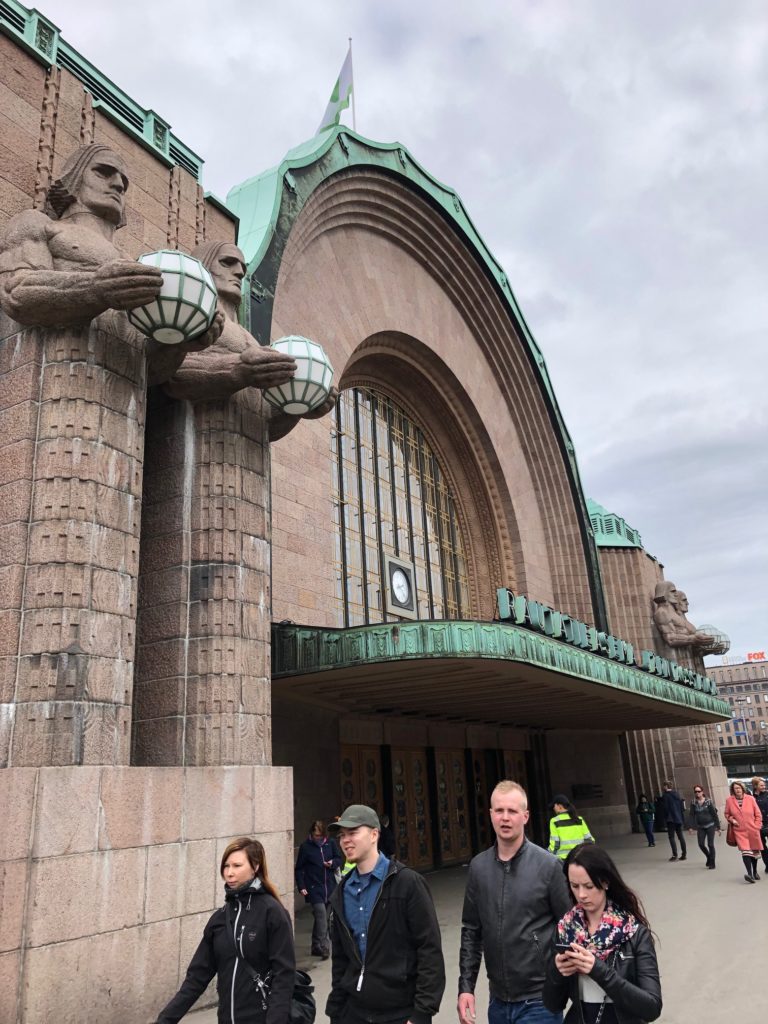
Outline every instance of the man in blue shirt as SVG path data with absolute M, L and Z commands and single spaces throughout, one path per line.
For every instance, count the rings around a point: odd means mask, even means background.
M 440 932 L 431 896 L 421 875 L 379 852 L 380 823 L 375 810 L 363 805 L 350 805 L 332 827 L 347 861 L 355 865 L 332 896 L 332 986 L 325 1011 L 333 1024 L 428 1024 L 438 1011 L 445 984 L 445 975 Z

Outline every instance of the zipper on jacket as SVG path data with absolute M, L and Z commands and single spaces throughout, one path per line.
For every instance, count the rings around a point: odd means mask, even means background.
M 358 947 L 352 934 L 343 918 L 339 914 L 339 922 L 346 932 L 350 940 L 353 949 L 361 965 L 360 971 L 355 991 L 360 992 L 362 987 L 364 977 L 365 963 L 360 955 Z M 368 932 L 370 938 L 370 926 L 373 919 L 374 912 L 383 892 L 384 887 L 392 876 L 398 872 L 396 870 L 390 873 L 388 873 L 383 880 L 377 896 L 371 909 L 371 913 L 369 917 Z M 342 911 L 343 911 L 343 891 L 340 891 L 340 899 Z M 368 947 L 368 943 L 366 943 L 366 950 Z
M 230 1012 L 231 1016 L 231 1024 L 235 1024 L 235 985 L 238 960 L 236 955 L 233 971 L 230 998 L 231 1008 Z M 237 926 L 242 908 L 242 903 L 238 899 L 238 908 L 237 913 L 233 927 L 233 939 L 236 945 L 238 941 L 237 936 Z M 240 949 L 242 954 L 242 936 L 243 928 L 240 935 Z

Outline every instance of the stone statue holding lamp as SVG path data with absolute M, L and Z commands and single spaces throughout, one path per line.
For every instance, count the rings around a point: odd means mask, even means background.
M 104 145 L 92 144 L 76 150 L 66 161 L 61 175 L 49 188 L 44 209 L 24 211 L 11 219 L 0 238 L 0 306 L 10 318 L 25 326 L 56 328 L 79 327 L 106 315 L 105 325 L 127 344 L 145 345 L 148 362 L 148 383 L 157 383 L 172 376 L 188 352 L 200 350 L 216 340 L 223 326 L 223 316 L 217 317 L 208 331 L 195 339 L 171 347 L 141 338 L 128 322 L 124 312 L 149 304 L 158 296 L 162 283 L 161 270 L 124 257 L 114 245 L 114 233 L 125 224 L 125 198 L 130 180 L 122 157 Z
M 246 268 L 244 255 L 234 243 L 212 242 L 197 246 L 192 254 L 208 269 L 217 287 L 220 308 L 224 315 L 224 326 L 220 337 L 210 348 L 190 355 L 164 389 L 171 397 L 194 401 L 224 399 L 246 389 L 253 388 L 268 392 L 292 380 L 298 366 L 293 356 L 276 348 L 262 346 L 237 320 Z M 300 416 L 285 414 L 272 406 L 269 421 L 269 438 L 274 441 L 288 433 L 301 418 L 318 418 L 328 413 L 335 403 L 337 392 L 331 386 L 321 404 Z

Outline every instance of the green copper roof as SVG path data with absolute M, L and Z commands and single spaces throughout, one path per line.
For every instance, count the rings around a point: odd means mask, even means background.
M 288 152 L 280 164 L 230 190 L 226 203 L 240 219 L 238 243 L 246 258 L 251 295 L 245 309 L 246 324 L 257 337 L 270 338 L 272 311 L 281 258 L 292 226 L 315 189 L 335 173 L 357 166 L 378 168 L 407 181 L 410 187 L 425 194 L 455 227 L 487 271 L 520 334 L 540 382 L 570 478 L 572 493 L 579 512 L 592 592 L 595 621 L 602 626 L 607 620 L 597 555 L 582 490 L 574 447 L 565 425 L 542 354 L 516 300 L 504 270 L 487 247 L 465 209 L 457 193 L 426 171 L 401 144 L 374 142 L 341 125 L 328 130 Z
M 46 65 L 64 68 L 80 81 L 93 98 L 93 106 L 116 122 L 143 146 L 168 165 L 179 165 L 200 181 L 203 160 L 170 132 L 170 126 L 153 111 L 141 107 L 63 39 L 57 26 L 35 9 L 28 9 L 16 0 L 0 0 L 0 30 L 12 38 L 38 61 Z
M 629 526 L 623 518 L 613 513 L 608 512 L 605 508 L 592 499 L 587 499 L 587 508 L 594 532 L 595 541 L 598 547 L 627 547 L 642 548 L 642 540 L 638 531 Z
M 346 703 L 359 713 L 383 712 L 498 721 L 533 727 L 630 729 L 730 719 L 730 706 L 717 696 L 716 685 L 705 676 L 696 675 L 688 682 L 677 682 L 575 647 L 512 624 L 497 622 L 431 620 L 418 622 L 388 623 L 348 629 L 327 629 L 294 625 L 272 625 L 272 675 L 278 685 L 306 698 L 342 706 Z

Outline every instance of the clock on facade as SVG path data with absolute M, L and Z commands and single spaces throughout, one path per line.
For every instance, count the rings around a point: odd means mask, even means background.
M 417 618 L 417 611 L 414 582 L 415 574 L 413 565 L 393 556 L 385 555 L 386 575 L 386 609 L 390 614 L 413 619 Z
M 410 582 L 404 571 L 398 568 L 393 570 L 391 580 L 393 594 L 399 604 L 408 605 L 411 592 Z

